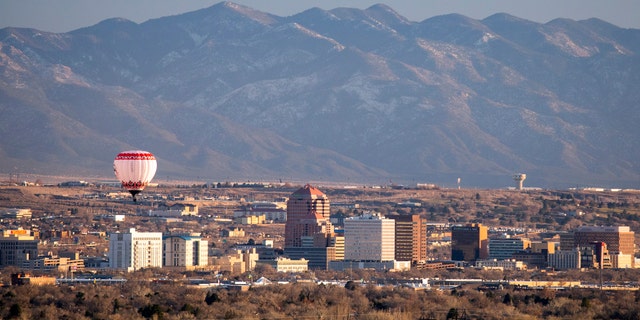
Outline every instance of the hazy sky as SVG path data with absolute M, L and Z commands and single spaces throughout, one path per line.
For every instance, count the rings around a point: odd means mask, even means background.
M 380 1 L 352 0 L 237 0 L 232 2 L 245 5 L 256 9 L 281 16 L 289 16 L 313 7 L 319 7 L 323 9 L 332 9 L 338 7 L 349 7 L 363 9 L 377 3 L 385 3 L 402 15 L 413 21 L 420 21 L 440 14 L 459 13 L 477 19 L 482 19 L 494 13 L 503 12 L 534 21 L 543 23 L 559 17 L 579 20 L 596 17 L 624 28 L 640 28 L 640 0 L 394 0 Z M 0 0 L 0 29 L 8 26 L 34 28 L 45 31 L 64 32 L 95 24 L 107 18 L 120 17 L 140 23 L 150 19 L 192 11 L 217 4 L 220 0 Z

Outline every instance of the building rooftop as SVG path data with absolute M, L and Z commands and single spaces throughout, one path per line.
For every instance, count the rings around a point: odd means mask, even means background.
M 305 186 L 299 189 L 292 194 L 293 195 L 299 197 L 309 198 L 318 197 L 326 197 L 326 196 L 323 192 L 307 183 Z

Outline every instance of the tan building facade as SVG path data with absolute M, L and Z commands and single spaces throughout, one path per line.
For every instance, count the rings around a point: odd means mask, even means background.
M 426 261 L 427 259 L 427 228 L 426 219 L 416 214 L 410 215 L 400 215 L 388 216 L 386 217 L 395 220 L 395 260 L 400 261 L 410 261 L 414 264 Z

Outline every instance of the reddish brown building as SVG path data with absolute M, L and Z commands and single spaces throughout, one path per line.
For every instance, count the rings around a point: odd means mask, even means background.
M 410 261 L 414 264 L 421 262 L 425 262 L 427 259 L 427 230 L 426 219 L 416 214 L 411 215 L 399 215 L 387 216 L 387 218 L 395 220 L 395 260 L 400 261 Z
M 330 221 L 330 202 L 326 195 L 315 187 L 308 184 L 293 193 L 287 202 L 287 221 L 285 225 L 285 254 L 294 259 L 304 258 L 309 260 L 309 268 L 314 269 L 327 269 L 329 261 L 334 260 L 336 251 L 332 244 L 331 238 L 335 236 L 333 226 Z
M 573 235 L 573 241 L 572 245 L 576 247 L 582 247 L 591 246 L 595 243 L 603 242 L 606 243 L 606 247 L 610 253 L 617 254 L 629 255 L 633 257 L 635 253 L 635 233 L 627 226 L 582 226 L 574 230 Z

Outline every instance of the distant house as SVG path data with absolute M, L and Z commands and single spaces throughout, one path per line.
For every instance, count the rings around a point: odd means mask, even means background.
M 245 237 L 245 233 L 244 229 L 238 228 L 234 228 L 232 229 L 223 229 L 221 232 L 221 237 L 228 237 L 232 238 L 237 237 Z

